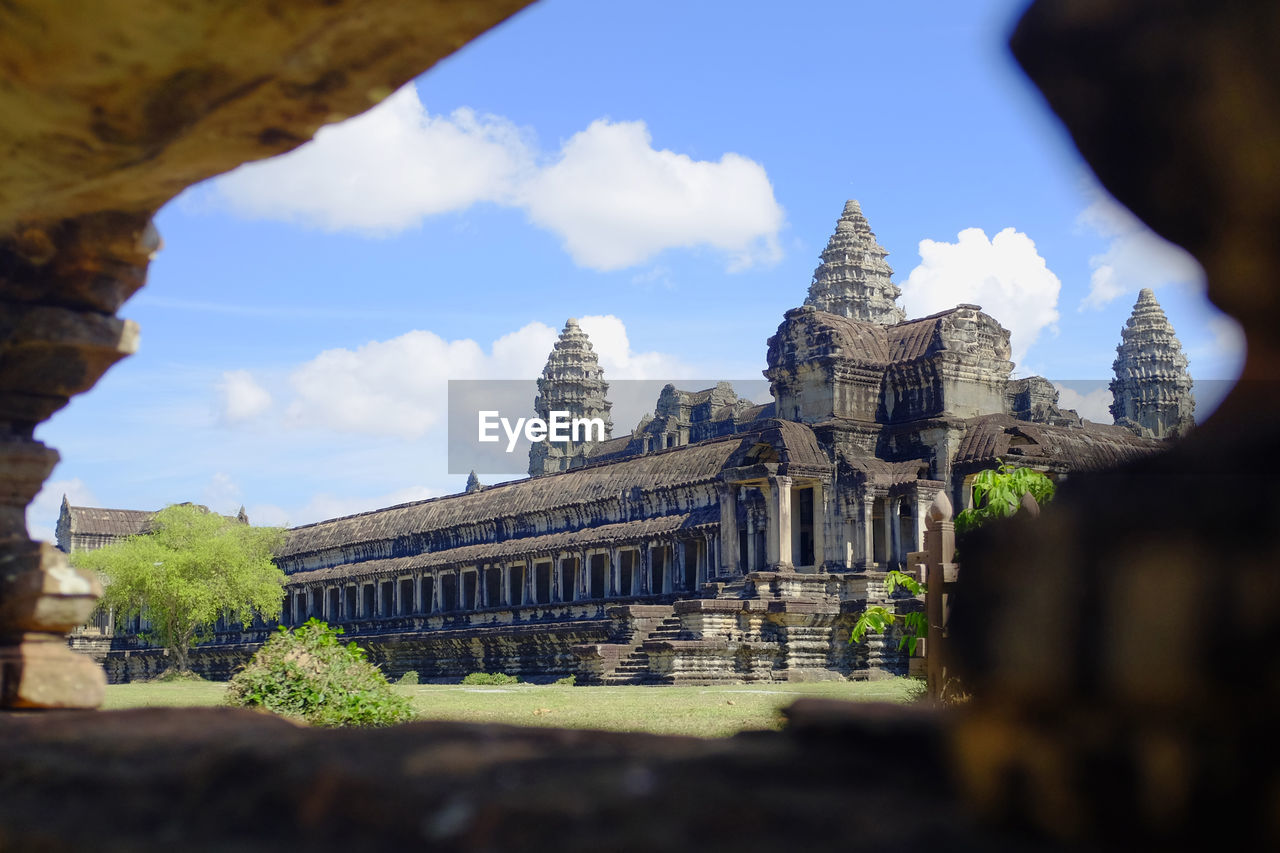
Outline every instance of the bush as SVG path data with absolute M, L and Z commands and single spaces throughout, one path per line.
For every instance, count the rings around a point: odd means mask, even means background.
M 559 686 L 576 686 L 576 675 L 572 674 L 556 680 L 552 684 Z
M 230 705 L 261 708 L 317 726 L 386 726 L 412 719 L 414 715 L 407 699 L 395 693 L 379 669 L 366 661 L 365 652 L 353 643 L 344 644 L 338 639 L 342 631 L 314 618 L 292 631 L 283 628 L 266 642 L 241 672 L 235 675 L 228 688 L 227 701 Z
M 419 684 L 420 680 L 418 672 L 415 670 L 409 670 L 404 673 L 397 681 L 396 683 L 400 685 L 415 685 Z
M 519 679 L 515 676 L 510 675 L 503 673 L 491 673 L 475 672 L 469 674 L 463 678 L 461 683 L 465 685 L 506 685 L 519 683 Z

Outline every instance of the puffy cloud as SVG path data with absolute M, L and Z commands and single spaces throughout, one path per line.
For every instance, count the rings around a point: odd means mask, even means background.
M 639 264 L 668 248 L 708 245 L 729 254 L 731 270 L 781 257 L 776 238 L 784 219 L 763 166 L 735 153 L 725 153 L 718 162 L 701 161 L 667 150 L 655 150 L 645 123 L 596 121 L 565 143 L 558 161 L 533 175 L 520 193 L 532 221 L 561 235 L 567 251 L 579 265 L 597 270 L 612 270 Z
M 47 481 L 26 510 L 26 520 L 29 536 L 38 541 L 54 541 L 56 534 L 56 524 L 64 494 L 73 506 L 98 506 L 98 499 L 80 478 L 67 479 Z
M 558 336 L 558 330 L 540 322 L 532 322 L 495 340 L 488 350 L 471 339 L 448 341 L 430 331 L 416 330 L 385 341 L 372 341 L 354 349 L 341 348 L 326 350 L 291 371 L 283 392 L 286 426 L 414 440 L 445 420 L 449 379 L 536 379 Z M 590 338 L 608 380 L 639 379 L 665 380 L 699 376 L 693 367 L 666 353 L 633 350 L 624 322 L 612 314 L 580 317 L 580 325 Z
M 1059 407 L 1065 409 L 1073 409 L 1083 418 L 1097 423 L 1110 424 L 1114 421 L 1109 408 L 1114 397 L 1108 387 L 1101 387 L 1083 393 L 1079 390 L 1056 382 L 1054 386 L 1059 392 Z
M 588 336 L 603 368 L 607 380 L 640 379 L 649 380 L 667 380 L 683 378 L 696 378 L 696 371 L 673 356 L 655 351 L 637 352 L 632 350 L 628 334 L 623 321 L 613 315 L 579 317 L 580 327 Z
M 924 239 L 918 244 L 921 261 L 902 286 L 902 303 L 909 317 L 920 317 L 964 303 L 976 303 L 1011 331 L 1012 360 L 1020 364 L 1044 328 L 1053 328 L 1059 317 L 1057 306 L 1061 283 L 1039 254 L 1033 240 L 1011 227 L 1001 231 L 990 240 L 981 228 L 969 228 L 960 232 L 955 244 Z
M 411 83 L 370 111 L 341 124 L 320 129 L 313 141 L 271 160 L 245 165 L 214 182 L 212 198 L 242 216 L 297 222 L 319 228 L 389 235 L 413 226 L 430 216 L 489 202 L 523 208 L 532 222 L 557 234 L 576 263 L 597 270 L 612 270 L 637 265 L 667 249 L 707 246 L 727 254 L 730 270 L 779 258 L 777 236 L 785 219 L 763 166 L 741 155 L 726 152 L 718 161 L 701 161 L 667 150 L 655 150 L 645 123 L 598 120 L 571 137 L 555 155 L 541 156 L 530 137 L 505 118 L 459 109 L 447 117 L 429 115 Z
M 239 486 L 230 475 L 224 472 L 216 472 L 202 491 L 202 502 L 213 511 L 224 514 L 232 514 L 236 512 L 242 500 L 242 492 Z
M 421 104 L 415 85 L 409 84 L 366 113 L 342 123 L 322 128 L 311 142 L 271 160 L 244 165 L 215 182 L 216 192 L 235 212 L 248 217 L 291 221 L 332 231 L 348 229 L 370 233 L 394 233 L 412 226 L 427 216 L 465 208 L 480 201 L 508 201 L 520 172 L 529 167 L 532 155 L 518 128 L 505 119 L 460 109 L 446 117 L 429 115 Z
M 236 423 L 253 419 L 264 413 L 271 407 L 272 398 L 269 392 L 261 386 L 249 371 L 245 370 L 225 371 L 217 386 L 219 398 L 219 414 L 225 422 Z
M 1089 292 L 1080 303 L 1079 310 L 1100 309 L 1121 296 L 1134 295 L 1143 287 L 1156 288 L 1168 284 L 1186 284 L 1203 286 L 1204 277 L 1203 270 L 1189 253 L 1157 235 L 1128 210 L 1100 189 L 1093 189 L 1095 200 L 1077 217 L 1077 223 L 1110 240 L 1107 250 L 1090 258 L 1091 274 Z

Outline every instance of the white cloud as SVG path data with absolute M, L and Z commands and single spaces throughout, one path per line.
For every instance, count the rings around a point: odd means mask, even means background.
M 543 165 L 532 137 L 505 118 L 459 109 L 447 117 L 429 115 L 411 83 L 370 111 L 341 124 L 322 128 L 312 142 L 271 160 L 245 165 L 214 182 L 212 198 L 242 216 L 288 221 L 332 231 L 349 230 L 378 235 L 398 232 L 416 225 L 427 217 L 489 202 L 525 209 L 532 222 L 557 234 L 576 263 L 597 270 L 613 270 L 640 264 L 667 249 L 709 247 L 726 254 L 730 270 L 775 261 L 781 253 L 776 240 L 784 219 L 763 166 L 741 155 L 725 152 L 718 161 L 701 161 L 667 150 L 654 150 L 646 123 L 598 120 L 574 135 Z
M 40 491 L 26 509 L 26 521 L 29 535 L 33 540 L 54 542 L 56 534 L 56 524 L 64 494 L 72 506 L 98 506 L 98 499 L 79 477 L 65 480 L 51 480 L 46 482 Z
M 902 286 L 902 303 L 909 317 L 920 317 L 964 303 L 978 304 L 1011 332 L 1012 359 L 1019 364 L 1045 328 L 1054 328 L 1059 317 L 1057 306 L 1061 283 L 1039 254 L 1033 241 L 1026 235 L 1010 227 L 1004 229 L 989 240 L 981 228 L 969 228 L 961 231 L 955 244 L 924 239 L 918 244 L 921 261 Z
M 579 265 L 598 270 L 616 270 L 641 263 L 666 249 L 708 245 L 729 254 L 731 270 L 778 259 L 781 253 L 776 238 L 784 219 L 763 166 L 735 153 L 725 153 L 718 162 L 701 161 L 667 150 L 655 150 L 645 123 L 596 121 L 564 144 L 558 161 L 532 176 L 520 193 L 532 221 L 561 235 L 567 251 Z
M 236 512 L 242 501 L 242 490 L 230 475 L 224 472 L 217 472 L 212 477 L 207 485 L 203 489 L 201 497 L 203 504 L 215 512 L 228 515 Z
M 1100 309 L 1121 296 L 1134 295 L 1143 287 L 1156 288 L 1169 284 L 1195 285 L 1203 288 L 1204 272 L 1189 253 L 1157 235 L 1128 210 L 1100 189 L 1092 189 L 1096 199 L 1077 217 L 1077 223 L 1110 240 L 1107 250 L 1090 258 L 1091 274 L 1089 292 L 1080 303 L 1079 310 Z
M 1114 398 L 1109 388 L 1103 387 L 1084 393 L 1061 384 L 1054 383 L 1054 387 L 1059 391 L 1059 407 L 1065 409 L 1073 409 L 1083 418 L 1097 423 L 1110 424 L 1114 421 L 1109 408 Z
M 623 321 L 613 315 L 579 317 L 579 324 L 590 339 L 604 371 L 606 380 L 622 379 L 641 380 L 697 378 L 696 370 L 673 356 L 655 351 L 645 352 L 636 352 L 632 350 L 628 334 Z
M 272 504 L 254 505 L 247 510 L 251 523 L 260 526 L 295 526 L 359 513 L 440 496 L 442 492 L 423 486 L 410 486 L 383 494 L 364 497 L 339 497 L 327 492 L 316 493 L 304 505 L 288 510 Z
M 430 331 L 416 330 L 385 341 L 372 341 L 354 349 L 330 349 L 293 369 L 282 392 L 285 426 L 414 440 L 445 420 L 449 379 L 536 379 L 560 333 L 542 322 L 532 322 L 495 340 L 488 350 L 471 339 L 448 341 Z M 695 368 L 666 353 L 633 350 L 624 321 L 613 315 L 582 316 L 579 323 L 590 339 L 608 380 L 697 378 L 701 375 Z
M 221 419 L 229 423 L 237 423 L 255 418 L 267 411 L 271 407 L 272 399 L 270 393 L 259 384 L 249 371 L 245 370 L 225 371 L 217 386 L 219 397 Z
M 463 209 L 481 201 L 507 202 L 522 170 L 529 168 L 531 153 L 520 131 L 506 119 L 459 109 L 447 117 L 429 115 L 421 104 L 415 85 L 409 84 L 370 111 L 342 123 L 322 128 L 311 142 L 271 160 L 244 165 L 216 181 L 216 191 L 234 212 L 250 217 L 292 221 L 330 231 L 347 229 L 376 234 L 397 232 L 413 226 L 426 216 Z

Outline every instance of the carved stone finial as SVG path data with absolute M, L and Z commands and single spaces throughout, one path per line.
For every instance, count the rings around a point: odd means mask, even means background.
M 945 489 L 939 491 L 935 496 L 928 509 L 926 519 L 932 526 L 940 522 L 953 520 L 953 506 Z
M 889 325 L 905 320 L 905 311 L 895 303 L 901 292 L 891 281 L 892 269 L 885 260 L 888 253 L 877 241 L 857 201 L 851 200 L 846 203 L 834 232 L 821 256 L 822 262 L 815 271 L 805 304 L 822 311 L 857 320 Z

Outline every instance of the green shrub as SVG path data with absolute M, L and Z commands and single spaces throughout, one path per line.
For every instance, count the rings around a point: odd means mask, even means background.
M 397 681 L 396 683 L 400 685 L 416 685 L 420 683 L 419 673 L 415 670 L 409 670 L 404 673 Z
M 153 680 L 158 683 L 193 683 L 204 682 L 207 680 L 195 672 L 189 671 L 182 672 L 176 669 L 168 669 Z
M 469 674 L 463 678 L 461 683 L 465 685 L 501 685 L 515 684 L 519 683 L 518 677 L 502 673 L 491 673 L 475 672 Z
M 552 684 L 559 686 L 576 686 L 576 675 L 572 674 L 556 680 Z
M 338 639 L 342 631 L 314 618 L 292 631 L 283 628 L 266 642 L 241 672 L 235 675 L 228 688 L 227 703 L 235 706 L 258 707 L 317 726 L 385 726 L 409 720 L 414 716 L 408 700 L 394 692 L 379 669 L 366 661 L 365 652 L 353 643 L 344 644 Z

